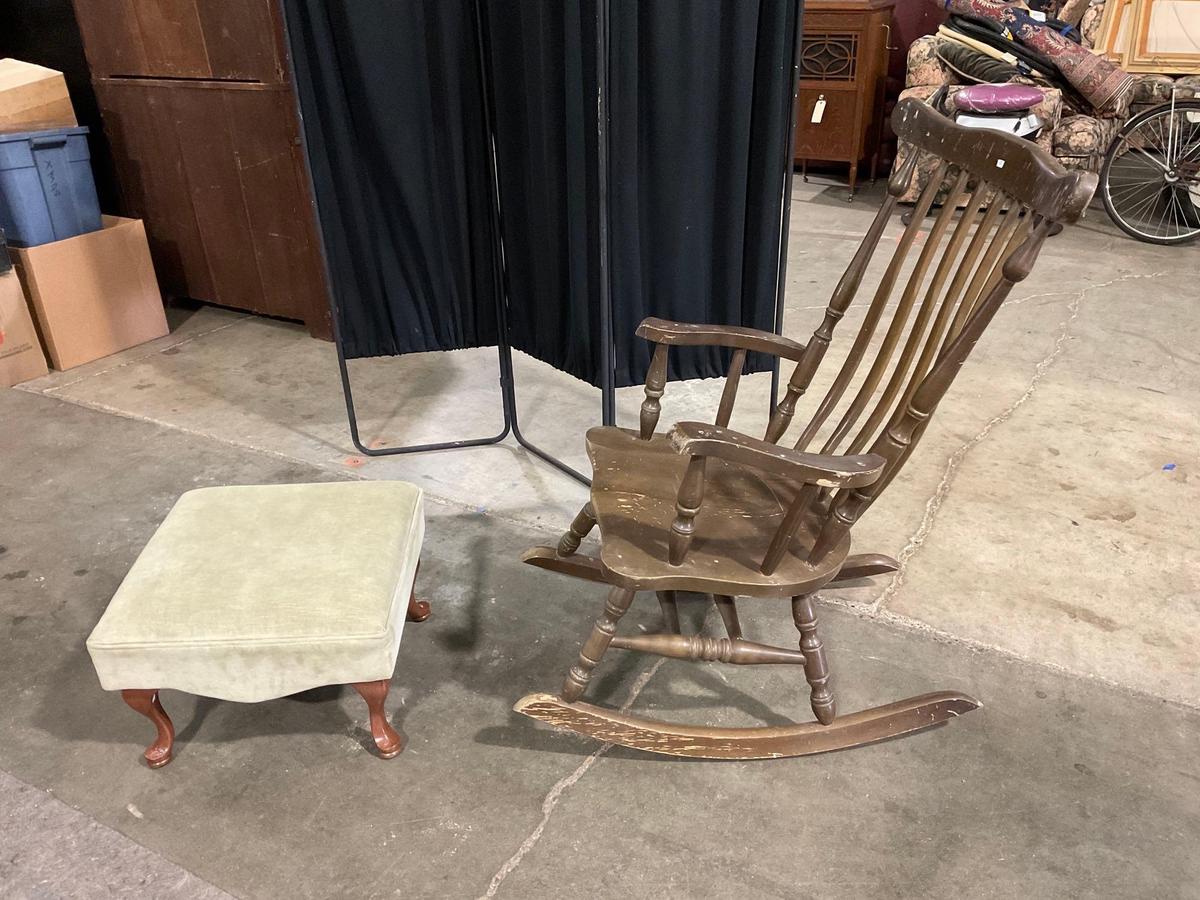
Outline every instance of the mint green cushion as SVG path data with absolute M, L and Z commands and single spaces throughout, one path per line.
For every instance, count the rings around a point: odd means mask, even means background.
M 393 672 L 424 533 L 422 491 L 406 482 L 366 482 L 220 487 L 194 490 L 182 495 L 130 570 L 86 644 L 105 690 L 169 688 L 234 701 L 262 701 L 322 685 L 389 679 Z

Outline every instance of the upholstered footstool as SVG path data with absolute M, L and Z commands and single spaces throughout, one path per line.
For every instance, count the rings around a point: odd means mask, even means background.
M 429 605 L 413 596 L 424 530 L 422 491 L 402 481 L 218 487 L 193 490 L 181 496 L 132 567 L 86 643 L 103 689 L 121 692 L 125 703 L 154 722 L 158 736 L 143 754 L 151 767 L 163 766 L 172 759 L 174 728 L 159 700 L 159 690 L 167 688 L 230 701 L 259 702 L 330 684 L 351 684 L 367 703 L 372 737 L 382 756 L 389 759 L 403 750 L 404 740 L 386 719 L 384 706 L 406 618 L 419 622 L 429 615 Z

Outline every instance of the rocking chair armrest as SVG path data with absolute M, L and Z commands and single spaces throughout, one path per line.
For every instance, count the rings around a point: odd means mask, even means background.
M 721 346 L 744 349 L 748 351 L 765 353 L 798 362 L 805 351 L 805 345 L 774 333 L 748 327 L 683 323 L 650 317 L 643 320 L 636 331 L 636 335 L 658 344 L 678 346 Z
M 678 452 L 692 456 L 717 457 L 801 480 L 803 483 L 832 488 L 857 487 L 873 483 L 880 477 L 886 462 L 883 457 L 872 453 L 853 455 L 832 455 L 801 452 L 760 440 L 730 429 L 700 422 L 679 422 L 671 430 L 669 436 L 672 445 Z

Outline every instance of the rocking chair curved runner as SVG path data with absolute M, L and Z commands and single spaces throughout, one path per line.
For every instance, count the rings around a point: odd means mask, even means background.
M 606 604 L 557 695 L 532 694 L 517 702 L 515 710 L 557 726 L 621 745 L 676 756 L 746 759 L 804 755 L 863 744 L 927 728 L 979 707 L 977 701 L 953 690 L 933 693 L 839 717 L 812 599 L 823 586 L 897 570 L 898 562 L 879 554 L 850 555 L 850 530 L 904 465 L 958 371 L 1014 285 L 1027 277 L 1052 226 L 1077 221 L 1096 190 L 1094 174 L 1066 171 L 1038 146 L 1002 133 L 962 128 L 917 100 L 898 103 L 892 125 L 908 152 L 889 181 L 888 193 L 807 345 L 754 329 L 645 320 L 636 333 L 656 344 L 647 379 L 638 433 L 615 427 L 592 428 L 586 436 L 594 477 L 590 498 L 556 547 L 533 547 L 523 557 L 529 564 L 612 586 Z M 757 728 L 717 728 L 667 724 L 580 702 L 594 669 L 609 647 L 687 660 L 803 666 L 817 722 Z M 792 448 L 780 445 L 848 307 L 859 293 L 870 261 L 923 153 L 937 157 L 936 168 L 874 291 L 848 355 Z M 679 422 L 666 434 L 656 432 L 666 381 L 669 346 L 717 345 L 733 351 L 715 423 Z M 796 366 L 761 440 L 727 428 L 748 351 L 773 353 Z M 743 638 L 734 597 L 788 598 L 800 638 L 798 650 L 755 643 Z M 721 614 L 727 638 L 681 634 L 674 594 L 677 589 L 711 594 Z M 619 636 L 616 627 L 638 591 L 657 591 L 668 632 Z M 947 181 L 951 190 L 908 271 L 906 263 L 934 199 Z M 577 555 L 582 540 L 599 525 L 600 557 Z M 859 373 L 886 318 L 887 323 L 864 375 Z M 818 436 L 825 436 L 819 452 L 808 451 Z M 892 298 L 905 270 L 907 277 L 894 304 Z

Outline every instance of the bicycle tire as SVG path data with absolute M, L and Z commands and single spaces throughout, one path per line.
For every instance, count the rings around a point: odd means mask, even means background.
M 1173 105 L 1169 102 L 1148 109 L 1134 116 L 1124 124 L 1107 149 L 1099 175 L 1099 192 L 1108 215 L 1123 232 L 1140 241 L 1163 245 L 1183 244 L 1200 238 L 1200 206 L 1195 205 L 1200 194 L 1200 184 L 1193 186 L 1189 192 L 1190 204 L 1186 200 L 1178 209 L 1187 226 L 1176 234 L 1150 234 L 1129 222 L 1126 214 L 1119 209 L 1114 201 L 1112 179 L 1114 163 L 1125 155 L 1120 151 L 1128 137 L 1153 119 L 1170 111 Z M 1174 100 L 1174 110 L 1178 113 L 1195 113 L 1200 119 L 1200 99 Z

